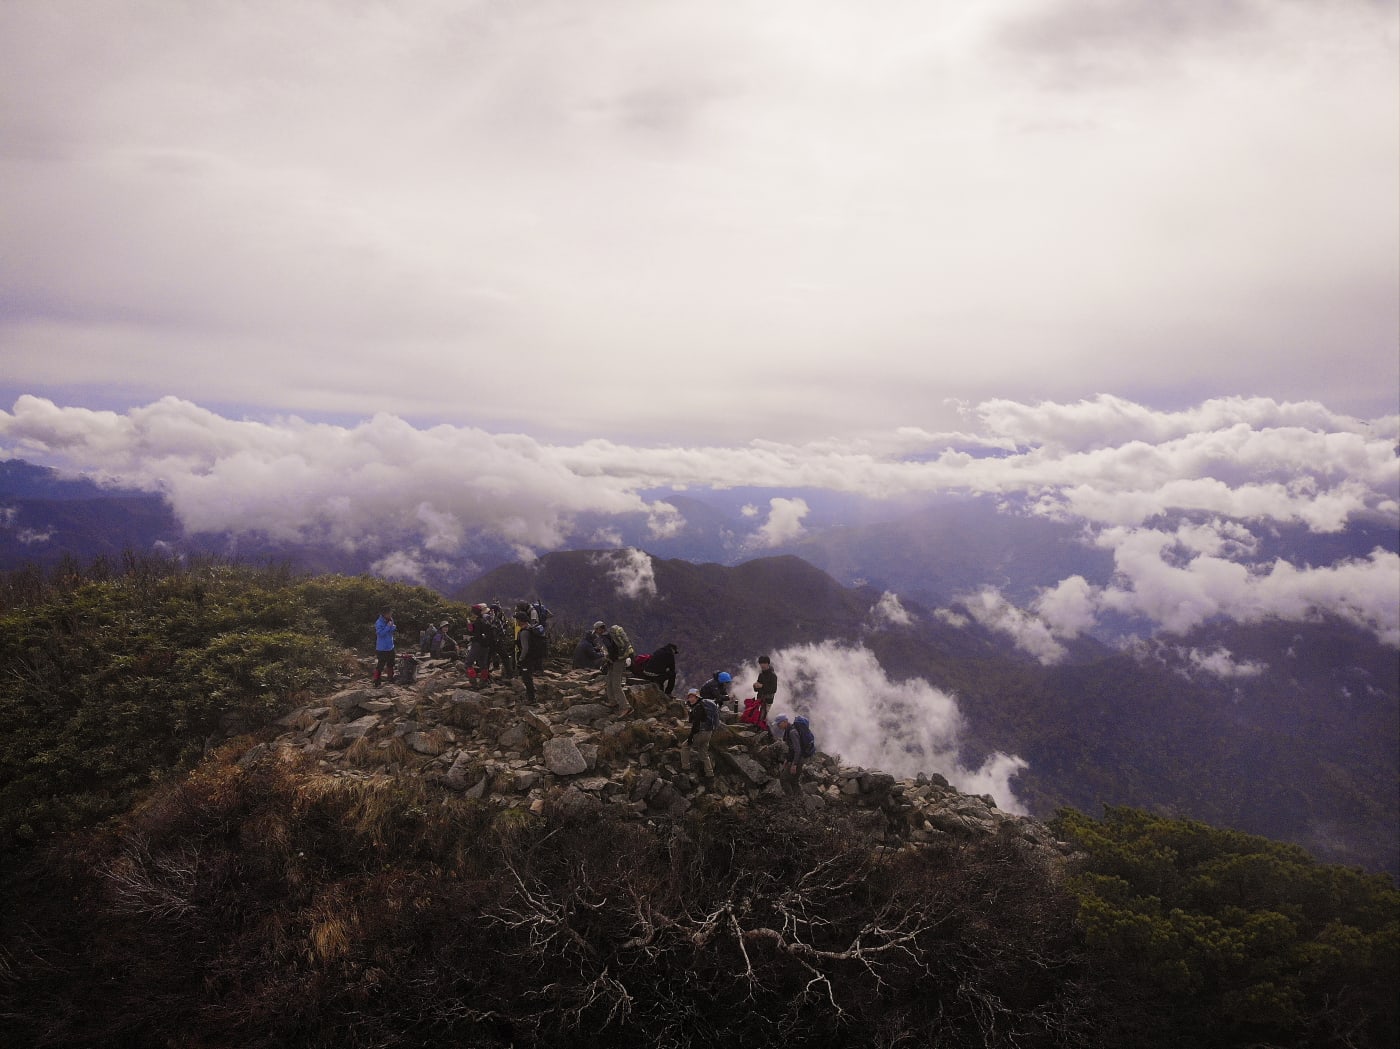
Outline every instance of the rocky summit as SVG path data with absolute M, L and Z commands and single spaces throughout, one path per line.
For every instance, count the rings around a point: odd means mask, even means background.
M 694 807 L 731 810 L 749 806 L 799 806 L 810 812 L 836 808 L 886 846 L 918 847 L 952 839 L 998 836 L 1050 857 L 1069 851 L 1040 821 L 999 810 L 991 797 L 962 794 L 936 772 L 901 780 L 883 771 L 844 764 L 838 755 L 820 752 L 807 762 L 799 797 L 786 797 L 778 780 L 779 746 L 769 734 L 735 720 L 728 710 L 710 745 L 716 772 L 711 780 L 683 766 L 681 744 L 689 734 L 683 702 L 646 683 L 628 684 L 629 710 L 617 711 L 607 704 L 602 676 L 597 671 L 556 669 L 536 677 L 536 704 L 527 706 L 520 681 L 470 682 L 460 662 L 423 661 L 414 684 L 352 687 L 299 707 L 275 722 L 281 734 L 250 749 L 241 762 L 248 764 L 293 751 L 312 759 L 324 775 L 368 779 L 410 776 L 503 808 L 543 812 L 546 806 L 605 817 L 657 822 L 683 816 Z

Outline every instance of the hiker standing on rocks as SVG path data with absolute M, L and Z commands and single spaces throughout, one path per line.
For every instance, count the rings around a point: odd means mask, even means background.
M 486 606 L 482 604 L 474 604 L 470 609 L 465 631 L 468 644 L 466 653 L 467 677 L 469 682 L 475 684 L 484 684 L 490 681 L 491 650 L 490 635 L 491 629 L 486 616 Z
M 395 633 L 397 628 L 394 622 L 392 607 L 385 605 L 380 611 L 379 618 L 375 621 L 376 643 L 376 664 L 373 677 L 374 687 L 380 687 L 383 673 L 387 670 L 389 681 L 393 681 L 395 661 Z
M 779 778 L 785 794 L 796 795 L 801 793 L 801 779 L 806 760 L 815 754 L 815 743 L 807 718 L 800 716 L 793 720 L 786 714 L 779 714 L 774 722 L 774 733 L 778 736 L 782 749 L 782 761 Z
M 506 618 L 500 604 L 492 602 L 483 615 L 487 625 L 488 646 L 490 653 L 488 670 L 499 666 L 502 678 L 507 681 L 511 680 L 514 674 L 514 656 L 515 646 L 513 634 L 514 622 Z
M 682 770 L 688 772 L 690 768 L 692 748 L 700 755 L 703 774 L 707 781 L 713 778 L 713 759 L 709 749 L 713 733 L 718 726 L 718 708 L 712 700 L 701 697 L 699 689 L 690 688 L 685 696 L 690 727 L 690 734 L 682 744 L 680 757 Z
M 614 624 L 610 629 L 602 620 L 594 623 L 593 632 L 603 645 L 607 658 L 604 665 L 606 672 L 606 693 L 608 701 L 619 712 L 625 713 L 630 707 L 623 690 L 626 675 L 635 651 L 626 633 L 620 625 Z
M 766 722 L 777 691 L 778 683 L 776 674 L 772 668 L 770 658 L 765 655 L 758 658 L 759 671 L 757 679 L 752 685 L 761 708 L 759 720 Z
M 517 648 L 517 665 L 519 674 L 525 687 L 527 703 L 533 706 L 536 702 L 534 674 L 542 671 L 545 652 L 545 640 L 543 635 L 532 626 L 528 612 L 515 612 L 514 617 L 517 624 L 516 644 Z

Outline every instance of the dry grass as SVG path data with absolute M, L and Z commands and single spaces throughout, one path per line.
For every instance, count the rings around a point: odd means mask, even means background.
M 346 763 L 354 767 L 363 768 L 382 768 L 392 765 L 402 766 L 410 763 L 417 757 L 401 738 L 395 737 L 388 740 L 372 740 L 367 737 L 362 737 L 353 742 L 346 752 Z

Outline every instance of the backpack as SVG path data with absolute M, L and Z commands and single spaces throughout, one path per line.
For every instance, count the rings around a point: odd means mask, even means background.
M 608 629 L 609 636 L 617 647 L 619 659 L 628 658 L 636 653 L 626 633 L 621 626 L 616 624 Z
M 713 700 L 707 699 L 702 699 L 701 702 L 705 710 L 708 729 L 713 732 L 719 727 L 720 721 L 719 708 Z
M 531 623 L 523 629 L 530 631 L 530 651 L 528 655 L 529 666 L 540 669 L 548 655 L 549 647 L 549 639 L 545 627 L 542 623 Z
M 814 736 L 810 728 L 808 720 L 805 716 L 799 716 L 793 721 L 793 726 L 799 736 L 801 757 L 805 759 L 815 756 L 816 748 Z
M 547 628 L 548 621 L 552 616 L 552 612 L 541 602 L 520 602 L 516 607 L 516 612 L 524 612 L 528 614 L 532 625 L 538 624 L 542 628 Z
M 411 685 L 415 682 L 418 663 L 416 657 L 410 654 L 400 656 L 394 682 L 401 685 Z

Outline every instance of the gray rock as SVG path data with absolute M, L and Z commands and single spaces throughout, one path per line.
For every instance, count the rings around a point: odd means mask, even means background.
M 342 739 L 352 741 L 363 737 L 368 733 L 379 726 L 380 722 L 378 715 L 367 714 L 351 722 L 340 726 Z
M 604 704 L 592 703 L 581 703 L 569 707 L 565 713 L 565 720 L 572 724 L 585 725 L 591 724 L 612 714 L 611 709 Z
M 497 741 L 498 745 L 505 749 L 518 750 L 523 750 L 528 747 L 532 739 L 532 731 L 526 724 L 518 722 L 502 732 Z
M 343 691 L 332 696 L 328 699 L 329 704 L 339 711 L 344 712 L 357 707 L 362 701 L 374 699 L 376 695 L 375 689 L 367 688 L 356 688 L 349 690 Z
M 715 752 L 722 762 L 740 775 L 745 781 L 754 786 L 761 786 L 769 781 L 770 777 L 762 764 L 747 754 L 737 753 L 724 749 L 720 749 Z
M 418 753 L 430 756 L 436 756 L 442 754 L 446 748 L 447 742 L 441 729 L 435 729 L 427 731 L 415 731 L 405 734 L 404 741 L 411 749 Z
M 574 741 L 568 737 L 555 737 L 545 742 L 543 749 L 544 761 L 550 772 L 560 776 L 576 775 L 587 770 L 587 763 Z

